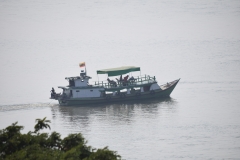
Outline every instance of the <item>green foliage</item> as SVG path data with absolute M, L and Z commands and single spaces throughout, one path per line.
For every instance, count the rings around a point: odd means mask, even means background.
M 66 152 L 64 153 L 63 158 L 64 159 L 72 160 L 81 159 L 81 160 L 90 156 L 91 154 L 91 147 L 87 146 L 83 144 L 80 144 L 72 148 Z
M 1 141 L 0 150 L 0 155 L 5 154 L 10 154 L 18 150 L 19 149 L 19 145 L 21 142 L 20 138 L 21 136 L 20 130 L 24 129 L 23 128 L 23 126 L 19 126 L 18 127 L 17 122 L 16 122 L 9 126 L 4 129 L 0 131 L 0 143 Z
M 54 131 L 55 132 L 51 132 L 53 133 L 49 136 L 48 141 L 49 142 L 47 142 L 49 147 L 52 148 L 61 149 L 62 148 L 61 143 L 62 143 L 61 136 L 60 134 Z
M 76 146 L 79 144 L 84 144 L 85 142 L 85 141 L 81 133 L 77 133 L 79 134 L 69 134 L 68 137 L 64 138 L 62 142 L 62 146 L 64 151 L 67 151 Z
M 115 151 L 112 151 L 110 150 L 106 147 L 102 149 L 98 149 L 97 152 L 95 152 L 89 156 L 90 157 L 86 160 L 119 160 L 117 159 L 122 158 L 118 155 L 117 154 Z
M 27 134 L 22 134 L 21 131 L 23 128 L 23 126 L 19 126 L 16 122 L 9 126 L 4 129 L 0 130 L 0 159 L 15 160 L 20 160 L 24 159 L 29 160 L 43 160 L 41 159 L 50 160 L 66 160 L 64 159 L 71 160 L 120 160 L 121 156 L 117 155 L 117 152 L 110 150 L 106 147 L 102 149 L 97 149 L 97 151 L 91 147 L 86 145 L 87 141 L 84 138 L 81 133 L 75 134 L 70 134 L 62 140 L 60 134 L 56 132 L 52 132 L 50 135 L 47 133 L 39 133 L 39 131 L 45 128 L 50 128 L 49 123 L 51 122 L 45 118 L 41 119 L 36 119 L 37 124 L 34 127 L 34 132 L 29 131 Z
M 36 119 L 37 124 L 34 126 L 35 130 L 34 132 L 37 132 L 42 129 L 47 128 L 51 129 L 49 124 L 46 123 L 51 123 L 51 121 L 50 120 L 46 120 L 46 117 L 42 119 Z
M 41 159 L 50 160 L 56 160 L 60 159 L 63 154 L 63 153 L 60 152 L 62 151 L 50 149 L 42 147 L 41 146 L 37 144 L 33 144 L 28 146 L 23 149 L 17 151 L 12 154 L 6 156 L 6 159 L 13 160 L 17 160 L 15 159 L 22 160 L 43 160 Z

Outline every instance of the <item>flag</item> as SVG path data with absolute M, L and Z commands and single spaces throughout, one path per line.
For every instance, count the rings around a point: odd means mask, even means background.
M 82 62 L 80 63 L 79 64 L 80 67 L 85 67 L 85 62 Z

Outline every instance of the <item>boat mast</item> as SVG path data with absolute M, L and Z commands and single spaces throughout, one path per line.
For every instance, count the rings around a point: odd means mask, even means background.
M 79 62 L 79 68 L 80 66 L 81 71 L 80 75 L 81 77 L 81 73 L 84 71 L 81 69 L 83 66 L 85 69 L 84 68 L 85 72 L 85 75 L 87 75 L 86 65 L 85 62 L 81 62 L 80 64 Z M 83 74 L 84 74 L 84 73 L 83 72 Z

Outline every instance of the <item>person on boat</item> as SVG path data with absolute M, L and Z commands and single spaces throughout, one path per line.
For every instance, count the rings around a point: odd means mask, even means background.
M 109 84 L 114 86 L 115 88 L 117 85 L 117 84 L 114 80 L 110 80 L 109 77 L 107 80 Z
M 127 83 L 129 75 L 128 75 L 126 76 L 125 76 L 122 83 L 123 83 L 123 86 L 125 86 L 129 84 Z
M 52 88 L 50 92 L 51 92 L 51 97 L 53 97 L 57 94 L 56 93 L 53 87 Z
M 52 88 L 51 92 L 54 94 L 55 94 L 55 90 L 52 86 Z
M 132 76 L 133 77 L 129 78 L 129 82 L 131 83 L 135 82 L 136 79 Z
M 123 81 L 127 81 L 129 76 L 130 75 L 128 75 L 124 77 Z
M 120 77 L 120 79 L 116 78 L 117 81 L 119 85 L 121 85 L 123 80 L 122 78 L 122 74 Z
M 120 77 L 120 83 L 123 79 L 122 78 L 122 74 Z

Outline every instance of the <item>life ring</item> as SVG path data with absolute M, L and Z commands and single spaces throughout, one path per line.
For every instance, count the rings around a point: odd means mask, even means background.
M 120 98 L 125 98 L 127 96 L 123 93 L 121 93 L 120 96 Z
M 152 89 L 150 92 L 151 95 L 154 95 L 155 93 L 154 89 L 153 91 Z
M 134 95 L 138 98 L 142 95 L 140 94 L 142 93 L 138 92 Z

